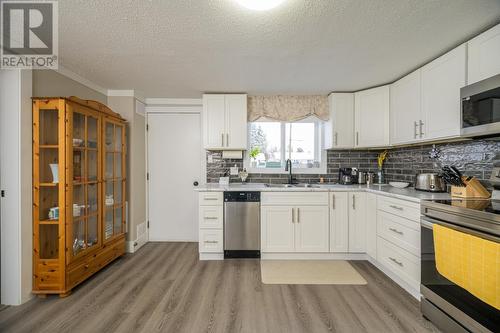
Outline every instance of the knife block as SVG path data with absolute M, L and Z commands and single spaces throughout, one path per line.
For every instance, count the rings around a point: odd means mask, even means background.
M 491 194 L 475 177 L 468 181 L 467 182 L 467 177 L 462 177 L 462 181 L 467 185 L 465 187 L 453 186 L 451 188 L 451 197 L 470 198 L 478 198 L 485 199 L 490 198 Z

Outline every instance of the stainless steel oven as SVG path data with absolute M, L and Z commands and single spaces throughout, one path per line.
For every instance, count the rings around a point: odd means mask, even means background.
M 496 134 L 500 133 L 500 74 L 462 88 L 460 92 L 462 104 L 461 105 L 461 136 L 480 136 Z
M 424 316 L 430 320 L 444 332 L 500 332 L 500 311 L 475 296 L 443 276 L 439 273 L 436 264 L 433 229 L 435 225 L 441 225 L 459 232 L 472 235 L 498 243 L 500 239 L 500 203 L 493 200 L 437 200 L 422 202 L 421 233 L 421 309 Z

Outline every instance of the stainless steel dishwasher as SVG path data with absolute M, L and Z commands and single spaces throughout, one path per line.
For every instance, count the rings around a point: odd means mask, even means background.
M 224 258 L 260 258 L 260 192 L 248 192 L 224 192 Z

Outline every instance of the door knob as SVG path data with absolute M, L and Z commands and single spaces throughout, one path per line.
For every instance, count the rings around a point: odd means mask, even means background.
M 198 181 L 194 181 L 193 184 L 194 186 L 198 186 L 199 185 Z

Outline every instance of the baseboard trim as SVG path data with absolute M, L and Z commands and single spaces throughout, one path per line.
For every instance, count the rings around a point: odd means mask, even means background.
M 199 253 L 199 260 L 224 260 L 224 254 L 222 253 Z
M 261 253 L 261 259 L 264 260 L 368 260 L 369 256 L 364 253 Z
M 386 268 L 385 266 L 380 263 L 375 259 L 369 256 L 368 261 L 381 271 L 392 280 L 406 291 L 416 299 L 420 301 L 421 296 L 419 288 L 417 289 L 391 271 L 391 270 Z

